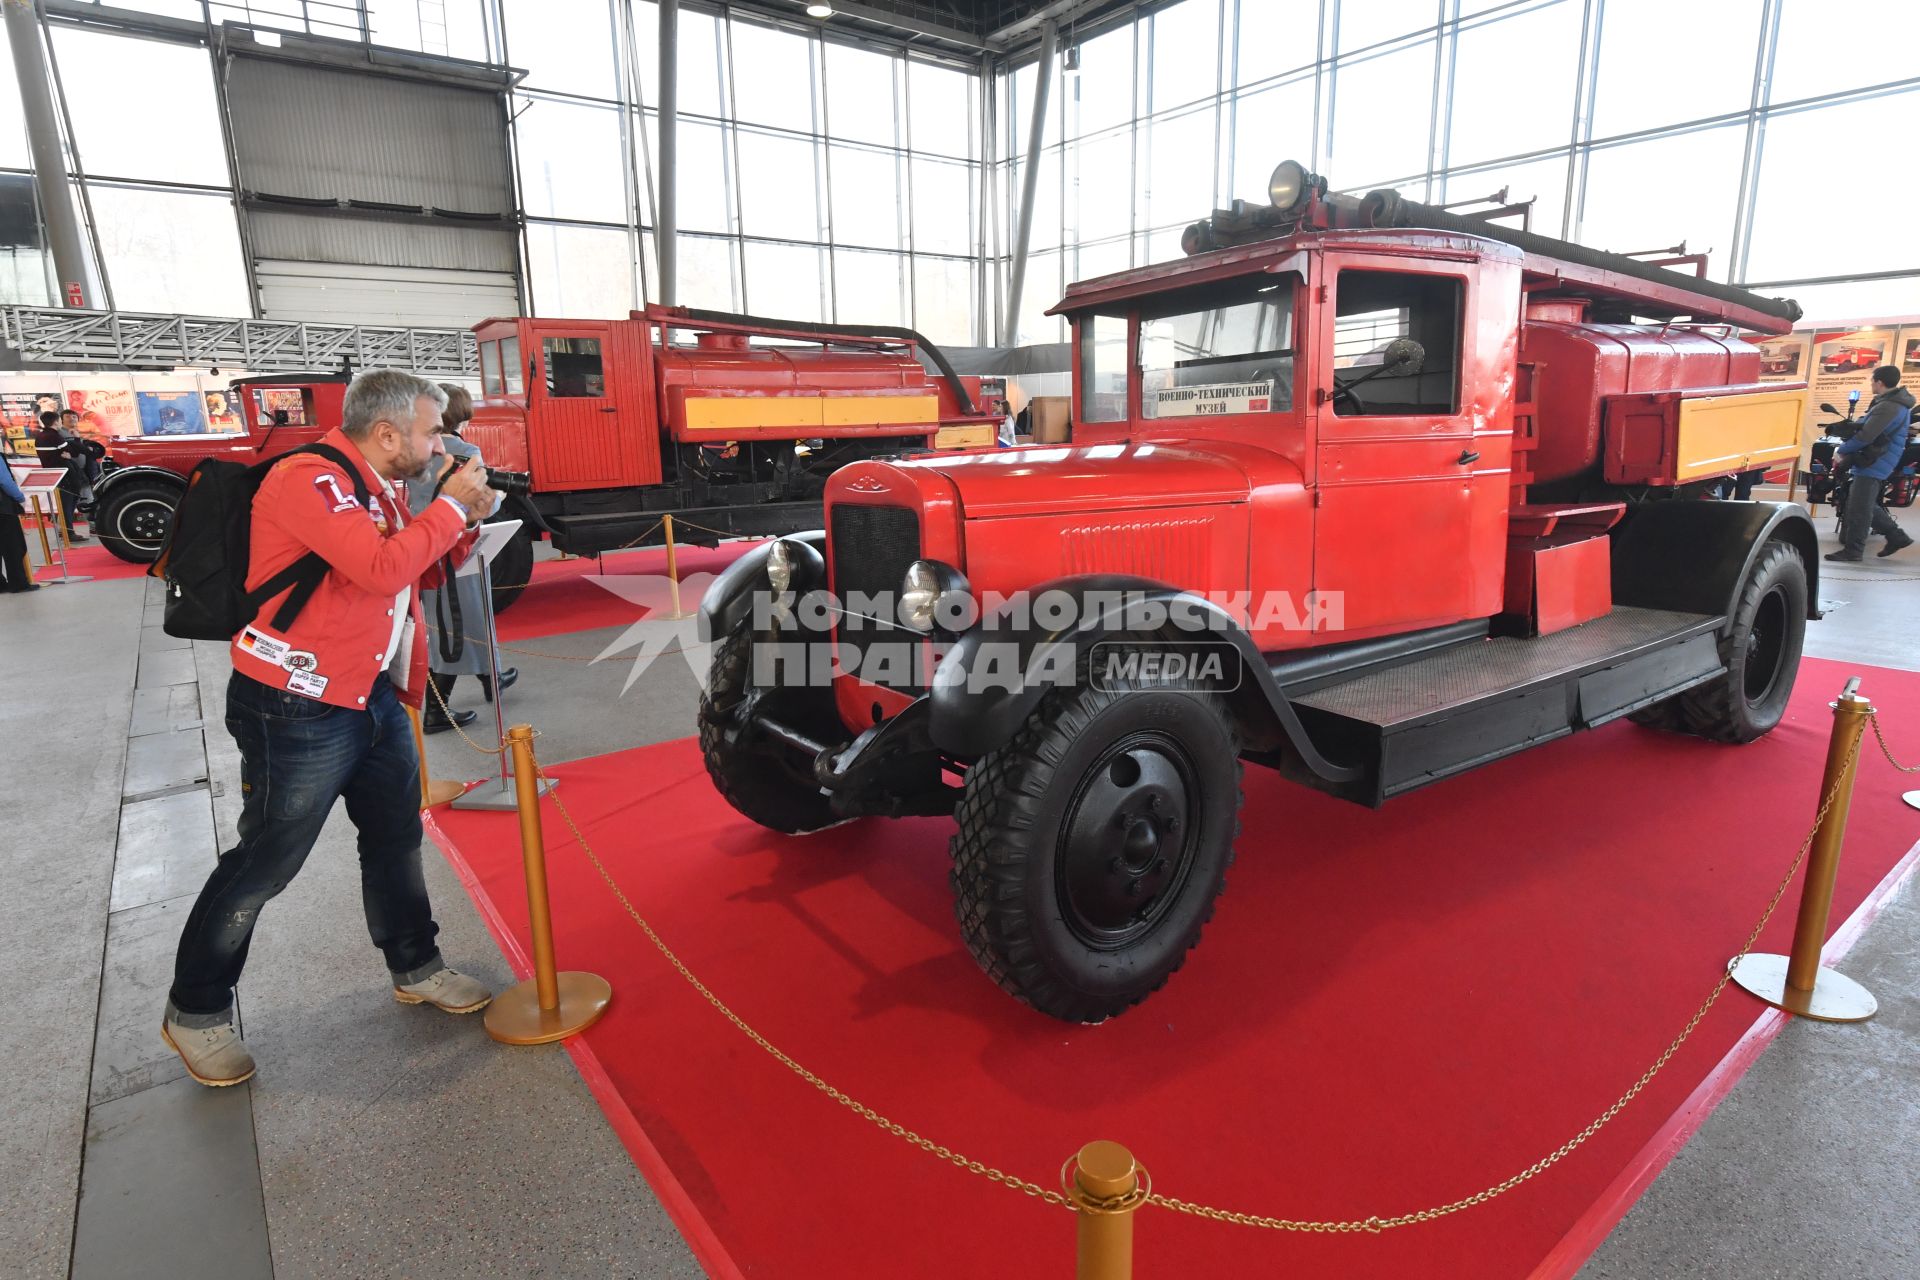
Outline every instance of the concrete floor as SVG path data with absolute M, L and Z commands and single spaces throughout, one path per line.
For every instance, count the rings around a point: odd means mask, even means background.
M 237 755 L 219 720 L 227 665 L 222 645 L 186 645 L 162 634 L 150 586 L 137 580 L 52 589 L 0 605 L 0 650 L 16 656 L 0 715 L 12 752 L 0 928 L 18 1002 L 0 1037 L 9 1092 L 0 1106 L 0 1253 L 11 1276 L 690 1277 L 701 1273 L 560 1049 L 501 1050 L 475 1020 L 394 1005 L 360 915 L 351 826 L 337 813 L 299 879 L 269 909 L 240 992 L 242 1026 L 262 1065 L 252 1083 L 219 1092 L 193 1085 L 156 1032 L 180 921 L 238 814 Z M 1584 1277 L 1909 1277 L 1920 1274 L 1920 1161 L 1920 905 L 1910 893 L 1883 912 L 1844 966 L 1881 995 L 1881 1017 L 1856 1028 L 1795 1023 L 1775 1042 L 1580 1273 Z M 664 651 L 626 691 L 628 661 L 585 662 L 625 634 L 618 628 L 528 642 L 508 658 L 524 675 L 509 697 L 512 718 L 539 726 L 541 759 L 555 762 L 685 735 L 697 696 L 686 624 L 643 623 L 635 634 Z M 1920 559 L 1844 566 L 1820 593 L 1836 606 L 1808 635 L 1812 655 L 1920 670 Z M 449 960 L 500 985 L 509 977 L 476 912 L 442 860 L 428 856 L 428 877 Z M 448 733 L 429 740 L 429 762 L 438 776 L 481 777 L 488 764 Z M 467 681 L 454 702 L 488 710 Z

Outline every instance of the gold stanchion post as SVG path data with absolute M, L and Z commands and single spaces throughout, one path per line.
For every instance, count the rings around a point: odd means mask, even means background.
M 678 620 L 688 616 L 682 607 L 677 569 L 677 554 L 673 518 L 670 513 L 662 517 L 672 611 L 667 616 L 667 620 Z
M 603 1014 L 611 998 L 611 986 L 600 976 L 585 972 L 556 970 L 539 800 L 538 771 L 531 726 L 521 724 L 508 730 L 507 740 L 512 752 L 533 946 L 534 979 L 521 982 L 496 996 L 484 1014 L 486 1029 L 493 1038 L 507 1044 L 526 1045 L 550 1043 L 585 1030 Z
M 48 536 L 47 525 L 49 517 L 41 508 L 39 493 L 35 493 L 31 499 L 32 507 L 43 558 L 43 567 L 51 567 L 55 562 Z
M 1133 1215 L 1145 1198 L 1141 1183 L 1141 1171 L 1129 1150 L 1118 1143 L 1099 1139 L 1084 1146 L 1070 1163 L 1070 1177 L 1065 1179 L 1066 1192 L 1077 1213 L 1077 1257 L 1076 1280 L 1131 1280 L 1133 1273 Z
M 466 793 L 465 785 L 450 779 L 437 780 L 430 777 L 420 713 L 412 708 L 407 707 L 418 754 L 421 789 L 420 807 L 423 811 L 439 805 L 448 803 Z
M 1857 694 L 1858 676 L 1850 680 L 1833 706 L 1835 719 L 1820 790 L 1820 803 L 1832 797 L 1814 837 L 1807 860 L 1806 875 L 1790 955 L 1751 953 L 1735 961 L 1730 975 L 1738 985 L 1769 1004 L 1804 1017 L 1833 1022 L 1855 1022 L 1871 1018 L 1877 1010 L 1876 998 L 1856 981 L 1820 964 L 1863 732 L 1874 709 L 1869 700 Z

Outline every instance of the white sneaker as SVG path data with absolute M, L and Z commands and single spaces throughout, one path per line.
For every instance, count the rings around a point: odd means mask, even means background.
M 494 998 L 486 985 L 469 976 L 461 974 L 449 967 L 443 967 L 418 982 L 394 986 L 394 999 L 405 1004 L 431 1004 L 448 1013 L 463 1014 L 482 1010 Z
M 240 1036 L 229 1014 L 224 1022 L 208 1027 L 183 1026 L 177 1019 L 181 1015 L 169 1004 L 161 1029 L 162 1039 L 179 1054 L 193 1079 L 210 1087 L 226 1087 L 246 1081 L 256 1072 L 256 1063 Z

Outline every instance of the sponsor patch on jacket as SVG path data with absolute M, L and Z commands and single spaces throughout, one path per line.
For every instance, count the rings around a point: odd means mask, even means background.
M 322 697 L 329 682 L 328 678 L 317 675 L 309 671 L 294 670 L 289 672 L 286 687 L 289 691 L 316 699 Z
M 235 643 L 242 650 L 271 665 L 282 666 L 286 657 L 292 652 L 290 644 L 265 634 L 249 624 L 236 638 Z
M 329 513 L 338 513 L 358 509 L 360 505 L 355 497 L 342 491 L 338 477 L 331 473 L 322 473 L 315 476 L 313 483 Z
M 279 665 L 290 671 L 313 671 L 317 665 L 317 660 L 315 654 L 309 651 L 292 651 L 285 654 Z

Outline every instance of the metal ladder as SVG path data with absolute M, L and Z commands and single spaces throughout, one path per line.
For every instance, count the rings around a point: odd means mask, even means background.
M 450 328 L 427 328 L 133 313 L 19 306 L 0 306 L 0 342 L 14 349 L 24 361 L 107 367 L 167 368 L 202 367 L 251 372 L 326 372 L 395 367 L 431 377 L 478 378 L 477 347 L 471 330 Z

